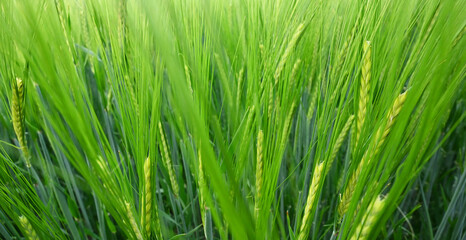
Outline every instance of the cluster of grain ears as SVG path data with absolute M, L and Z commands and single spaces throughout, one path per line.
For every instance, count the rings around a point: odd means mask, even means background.
M 345 214 L 348 208 L 352 198 L 359 177 L 364 167 L 369 165 L 372 158 L 380 152 L 381 148 L 387 137 L 389 133 L 396 118 L 401 110 L 404 103 L 406 99 L 406 92 L 399 95 L 396 99 L 391 109 L 388 114 L 387 118 L 387 122 L 384 128 L 378 128 L 375 139 L 375 148 L 372 152 L 371 149 L 367 149 L 355 171 L 351 176 L 348 184 L 343 195 L 343 197 L 338 208 L 338 211 L 341 217 Z

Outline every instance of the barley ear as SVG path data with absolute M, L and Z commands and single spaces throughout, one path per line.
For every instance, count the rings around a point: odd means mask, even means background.
M 257 143 L 257 154 L 256 175 L 256 181 L 255 186 L 256 186 L 255 207 L 254 206 L 255 213 L 255 217 L 256 221 L 257 221 L 260 208 L 259 203 L 260 205 L 262 187 L 263 185 L 263 132 L 261 129 L 258 134 Z
M 274 75 L 275 82 L 275 86 L 278 82 L 278 78 L 279 80 L 282 71 L 292 51 L 296 45 L 300 37 L 303 32 L 305 27 L 303 23 L 301 23 L 297 28 L 286 48 L 284 53 L 281 58 L 277 66 L 277 69 Z
M 13 127 L 19 143 L 21 151 L 22 151 L 25 159 L 26 165 L 29 169 L 31 166 L 29 152 L 27 146 L 27 141 L 25 137 L 24 112 L 24 91 L 23 82 L 20 78 L 16 78 L 16 84 L 13 85 L 12 90 L 11 108 Z
M 172 161 L 170 157 L 165 137 L 161 123 L 160 121 L 158 125 L 159 128 L 162 144 L 163 160 L 164 158 L 165 167 L 167 168 L 171 184 L 175 197 L 179 197 L 179 188 L 178 184 L 176 180 L 176 175 L 174 170 Z
M 317 100 L 317 90 L 314 90 L 311 97 L 311 101 L 309 107 L 307 115 L 307 120 L 310 121 L 314 114 L 316 104 Z
M 294 65 L 293 66 L 292 73 L 291 71 L 290 81 L 289 85 L 292 86 L 294 86 L 296 80 L 296 76 L 302 61 L 301 59 L 297 59 Z
M 355 115 L 351 115 L 346 122 L 337 139 L 334 145 L 330 158 L 330 160 L 328 164 L 327 171 L 325 172 L 328 172 L 342 144 L 353 122 L 354 116 Z
M 367 106 L 369 102 L 370 79 L 371 77 L 371 46 L 369 41 L 365 41 L 363 46 L 364 52 L 364 59 L 362 69 L 361 85 L 360 85 L 358 109 L 357 121 L 356 144 L 359 140 L 360 134 L 361 134 L 361 130 L 365 120 L 365 116 L 367 111 Z
M 144 234 L 148 238 L 150 238 L 151 230 L 151 221 L 152 203 L 152 199 L 151 178 L 151 161 L 149 157 L 145 160 L 144 165 L 144 196 L 142 197 L 143 201 L 141 209 L 141 226 L 143 226 Z
M 201 153 L 200 149 L 199 147 L 198 154 L 198 162 L 199 160 L 198 169 L 198 183 L 199 189 L 198 187 L 199 195 L 199 205 L 201 214 L 201 218 L 203 225 L 204 230 L 204 234 L 207 240 L 207 234 L 206 215 L 206 202 L 205 198 L 206 190 L 205 174 L 203 168 Z
M 22 228 L 24 229 L 26 237 L 29 240 L 39 240 L 39 238 L 36 233 L 32 226 L 29 222 L 27 218 L 23 215 L 19 217 L 19 220 Z
M 310 185 L 307 199 L 303 218 L 302 218 L 300 230 L 298 238 L 298 240 L 304 240 L 308 238 L 311 222 L 309 221 L 310 219 L 311 213 L 315 206 L 314 201 L 315 201 L 318 188 L 321 182 L 322 177 L 322 173 L 324 165 L 323 162 L 322 162 L 315 167 L 315 169 Z
M 366 212 L 364 216 L 353 235 L 350 239 L 353 240 L 363 240 L 368 239 L 369 236 L 371 231 L 375 225 L 379 217 L 384 206 L 385 200 L 380 197 L 377 197 L 373 202 L 370 209 Z
M 396 118 L 400 112 L 403 106 L 406 99 L 407 93 L 408 92 L 403 92 L 405 93 L 400 94 L 395 100 L 391 109 L 387 116 L 387 122 L 384 129 L 379 128 L 377 131 L 376 135 L 377 143 L 376 148 L 374 152 L 374 155 L 378 153 L 386 138 L 390 132 Z
M 129 202 L 125 201 L 125 204 L 126 212 L 129 222 L 130 220 L 130 225 L 132 229 L 138 240 L 142 240 L 143 238 L 138 226 L 135 220 L 132 210 L 132 208 Z
M 292 122 L 292 117 L 294 112 L 295 104 L 296 106 L 295 102 L 293 102 L 290 108 L 290 110 L 288 114 L 286 119 L 285 119 L 283 131 L 281 141 L 281 145 L 280 146 L 284 147 L 286 144 L 287 139 L 290 131 L 290 127 Z

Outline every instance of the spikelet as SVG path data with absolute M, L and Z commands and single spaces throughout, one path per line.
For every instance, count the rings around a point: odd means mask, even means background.
M 111 107 L 112 94 L 112 90 L 111 88 L 107 91 L 106 98 L 107 100 L 106 111 L 109 112 Z
M 327 173 L 328 172 L 342 144 L 353 122 L 354 116 L 355 115 L 351 115 L 346 122 L 337 139 L 334 145 L 334 147 L 331 154 L 327 169 Z
M 198 174 L 198 180 L 199 202 L 201 215 L 204 231 L 204 233 L 207 240 L 207 234 L 206 215 L 206 202 L 205 198 L 206 190 L 205 173 L 204 173 L 200 147 L 198 150 L 198 162 L 199 160 L 198 169 L 199 173 Z
M 26 163 L 26 165 L 29 169 L 31 166 L 29 156 L 29 152 L 27 146 L 27 142 L 25 137 L 24 114 L 24 91 L 23 82 L 20 78 L 16 78 L 16 84 L 12 88 L 11 112 L 12 114 L 13 127 L 19 143 L 21 150 L 23 153 Z
M 27 218 L 23 215 L 19 217 L 19 221 L 21 225 L 25 232 L 25 234 L 28 240 L 39 240 L 39 238 L 36 233 L 32 226 L 29 222 Z
M 382 209 L 383 209 L 385 200 L 380 197 L 378 197 L 373 201 L 372 206 L 368 212 L 366 212 L 364 217 L 363 217 L 362 221 L 358 226 L 352 237 L 349 239 L 354 240 L 363 240 L 368 239 L 369 236 L 372 229 L 377 221 Z
M 307 116 L 307 120 L 310 121 L 314 114 L 316 102 L 317 102 L 317 91 L 315 90 L 312 94 L 311 100 L 308 111 Z
M 356 19 L 355 25 L 353 27 L 349 36 L 342 46 L 342 49 L 339 56 L 339 69 L 343 64 L 345 59 L 348 51 L 349 46 L 353 40 L 356 33 L 359 27 L 359 25 L 362 15 L 362 11 L 360 10 L 358 15 Z
M 290 78 L 290 86 L 294 86 L 296 75 L 300 66 L 301 62 L 302 62 L 301 59 L 297 59 L 293 67 Z
M 465 32 L 466 32 L 466 26 L 463 26 L 462 30 L 459 32 L 453 41 L 452 46 L 453 49 L 463 37 Z
M 364 50 L 364 62 L 362 68 L 362 73 L 359 97 L 357 125 L 356 140 L 356 144 L 359 140 L 360 134 L 361 134 L 361 130 L 365 120 L 366 110 L 367 112 L 367 106 L 369 102 L 369 91 L 370 87 L 371 69 L 371 54 L 370 43 L 369 41 L 365 41 L 363 46 Z
M 256 182 L 255 186 L 256 186 L 255 206 L 254 208 L 255 212 L 255 216 L 256 222 L 257 222 L 259 211 L 259 205 L 261 197 L 261 193 L 263 184 L 263 132 L 264 131 L 260 130 L 259 131 L 257 139 L 257 154 L 256 175 Z
M 286 141 L 288 137 L 290 127 L 294 110 L 295 106 L 295 102 L 293 102 L 290 108 L 290 112 L 289 112 L 284 124 L 283 133 L 281 140 L 281 145 L 279 145 L 283 147 L 286 145 Z
M 128 75 L 125 75 L 124 79 L 127 84 L 131 98 L 132 103 L 134 108 L 135 109 L 137 118 L 139 119 L 140 115 L 138 102 L 136 97 L 135 90 L 132 79 L 129 78 Z
M 348 184 L 346 187 L 343 195 L 341 201 L 338 206 L 338 212 L 341 219 L 348 209 L 355 189 L 356 188 L 356 184 L 359 176 L 362 171 L 364 164 L 363 162 L 365 162 L 367 157 L 367 152 L 366 152 L 361 161 L 356 169 L 356 170 L 351 176 Z
M 131 227 L 133 230 L 138 240 L 142 240 L 143 238 L 138 226 L 135 220 L 132 210 L 132 208 L 129 202 L 125 201 L 126 212 L 128 219 L 130 222 Z
M 191 80 L 188 66 L 185 63 L 184 67 L 186 78 L 186 80 L 188 84 L 189 89 L 191 93 L 192 94 L 193 94 L 193 90 Z
M 71 46 L 67 35 L 67 31 L 65 25 L 67 18 L 67 16 L 65 16 L 66 12 L 65 11 L 64 1 L 56 0 L 55 0 L 55 4 L 58 11 L 58 14 L 61 26 L 64 33 L 65 39 L 66 44 L 68 48 L 70 54 L 72 53 Z
M 175 173 L 171 159 L 169 153 L 165 137 L 161 123 L 160 121 L 158 125 L 160 133 L 163 149 L 161 149 L 164 155 L 163 156 L 166 169 L 167 168 L 170 179 L 171 185 L 175 196 L 178 197 L 179 195 L 179 187 L 177 182 Z
M 268 108 L 268 115 L 269 119 L 271 118 L 274 107 L 274 101 L 273 88 L 271 84 L 269 91 Z
M 275 82 L 275 86 L 278 82 L 278 80 L 285 65 L 293 49 L 296 45 L 305 27 L 303 23 L 301 23 L 297 28 L 286 48 L 284 53 L 279 62 L 277 66 L 277 69 L 274 75 Z
M 238 74 L 237 94 L 236 98 L 237 108 L 238 109 L 239 109 L 239 105 L 241 101 L 242 88 L 244 80 L 244 68 L 241 68 Z
M 319 163 L 316 167 L 310 184 L 309 191 L 307 199 L 306 204 L 304 215 L 301 222 L 300 232 L 299 233 L 298 240 L 303 240 L 307 239 L 308 236 L 311 223 L 309 221 L 310 216 L 313 209 L 315 205 L 314 202 L 316 198 L 316 194 L 322 178 L 322 173 L 324 165 L 323 162 Z
M 126 25 L 127 5 L 127 0 L 121 0 L 119 1 L 118 12 L 118 33 L 120 45 L 123 49 L 124 45 L 124 41 L 126 29 Z
M 150 230 L 151 223 L 152 201 L 151 179 L 151 161 L 149 157 L 145 160 L 144 165 L 144 194 L 143 201 L 141 209 L 141 226 L 144 226 L 143 231 L 144 229 L 144 235 L 148 238 L 150 238 L 151 231 Z

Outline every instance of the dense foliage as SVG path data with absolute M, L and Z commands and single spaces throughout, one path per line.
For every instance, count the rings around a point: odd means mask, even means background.
M 463 239 L 466 235 L 466 124 L 466 59 L 465 48 L 466 2 L 462 0 L 347 0 L 292 0 L 288 1 L 254 0 L 136 0 L 1 0 L 0 10 L 0 237 L 6 239 L 267 239 Z

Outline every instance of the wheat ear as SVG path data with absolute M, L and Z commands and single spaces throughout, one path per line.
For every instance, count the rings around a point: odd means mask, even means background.
M 364 52 L 364 60 L 362 68 L 362 73 L 360 89 L 359 94 L 359 98 L 358 109 L 357 120 L 356 143 L 359 141 L 360 133 L 361 135 L 361 130 L 365 120 L 365 117 L 369 100 L 370 79 L 371 77 L 371 50 L 369 41 L 365 41 L 363 46 Z
M 149 238 L 150 238 L 151 230 L 150 232 L 151 222 L 152 200 L 151 179 L 151 161 L 149 157 L 145 160 L 144 165 L 144 194 L 141 215 L 141 226 L 144 226 L 144 234 Z
M 305 25 L 301 23 L 297 28 L 286 48 L 284 53 L 281 58 L 277 66 L 277 69 L 274 75 L 275 82 L 275 86 L 278 82 L 278 80 L 285 65 L 293 49 L 296 45 L 301 35 L 304 30 Z
M 32 226 L 29 222 L 27 218 L 23 215 L 19 217 L 19 219 L 20 223 L 25 232 L 27 239 L 32 240 L 39 240 L 39 238 L 36 233 Z
M 300 230 L 298 238 L 298 240 L 303 240 L 307 239 L 308 236 L 311 223 L 309 221 L 310 216 L 314 206 L 315 206 L 314 202 L 316 198 L 317 191 L 321 181 L 323 168 L 324 166 L 323 162 L 316 166 L 310 185 L 307 199 L 303 218 L 302 218 Z
M 369 211 L 365 213 L 365 215 L 362 220 L 362 221 L 358 226 L 352 237 L 349 239 L 354 240 L 363 240 L 368 239 L 370 232 L 373 228 L 384 206 L 384 201 L 385 200 L 380 197 L 378 197 L 373 201 L 372 206 Z
M 125 201 L 126 214 L 127 214 L 128 219 L 130 222 L 131 227 L 136 235 L 136 236 L 138 240 L 142 240 L 143 238 L 138 226 L 135 220 L 132 210 L 132 208 L 129 202 Z
M 16 84 L 12 88 L 12 93 L 11 108 L 13 127 L 19 143 L 21 151 L 22 151 L 26 162 L 26 165 L 29 169 L 31 166 L 29 156 L 29 152 L 27 146 L 27 141 L 25 137 L 24 114 L 24 91 L 23 82 L 20 78 L 16 78 Z
M 256 187 L 255 208 L 254 206 L 255 214 L 255 218 L 257 222 L 259 211 L 259 206 L 261 198 L 261 194 L 263 183 L 263 132 L 261 129 L 258 134 L 257 143 L 257 154 L 256 175 L 256 181 L 255 185 Z
M 167 168 L 172 188 L 175 196 L 178 197 L 179 195 L 179 187 L 177 181 L 176 182 L 176 177 L 172 162 L 170 157 L 166 141 L 161 123 L 160 121 L 158 125 L 160 133 L 163 148 L 162 150 L 164 155 L 163 156 L 166 169 Z

